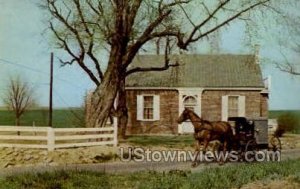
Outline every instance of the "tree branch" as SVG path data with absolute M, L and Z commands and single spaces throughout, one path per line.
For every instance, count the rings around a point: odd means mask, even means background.
M 145 68 L 137 67 L 131 69 L 126 72 L 126 76 L 127 76 L 134 73 L 140 72 L 157 71 L 163 71 L 169 69 L 171 67 L 175 67 L 179 66 L 179 63 L 177 62 L 173 63 L 175 64 L 170 64 L 169 53 L 170 55 L 171 48 L 170 43 L 170 39 L 168 38 L 166 38 L 166 42 L 164 54 L 164 66 L 160 67 L 149 67 Z
M 202 38 L 207 36 L 211 33 L 217 30 L 225 25 L 229 24 L 230 22 L 234 20 L 240 16 L 244 13 L 249 11 L 260 5 L 264 4 L 270 1 L 271 0 L 264 0 L 266 1 L 261 1 L 250 6 L 240 11 L 236 14 L 226 20 L 213 28 L 194 38 L 193 37 L 195 36 L 191 35 L 190 36 L 190 37 L 185 43 L 183 47 L 186 47 L 190 43 L 197 41 Z
M 141 47 L 142 46 L 149 40 L 155 38 L 151 34 L 156 27 L 168 16 L 171 14 L 171 10 L 169 10 L 164 13 L 160 14 L 153 22 L 148 25 L 148 26 L 144 31 L 142 35 L 138 38 L 136 42 L 128 47 L 128 50 L 126 55 L 126 59 L 123 63 L 123 64 L 125 68 L 129 65 L 136 54 Z M 156 34 L 157 35 L 158 35 L 158 33 Z
M 98 75 L 101 81 L 103 80 L 104 76 L 104 75 L 100 67 L 100 64 L 98 60 L 93 53 L 93 45 L 94 47 L 93 39 L 90 43 L 89 48 L 87 53 L 94 63 L 97 71 L 98 73 Z
M 291 64 L 286 56 L 282 51 L 281 49 L 280 52 L 283 57 L 285 61 L 285 64 L 284 65 L 280 64 L 277 62 L 275 63 L 277 68 L 281 71 L 284 72 L 289 73 L 293 75 L 300 75 L 300 71 L 296 71 L 294 66 Z
M 77 28 L 76 29 L 76 25 L 72 26 L 68 21 L 58 10 L 55 3 L 56 1 L 51 0 L 47 0 L 48 10 L 49 8 L 50 13 L 60 21 L 66 28 L 69 31 L 74 35 L 76 40 L 79 45 L 80 50 L 79 55 L 75 55 L 72 51 L 69 45 L 68 46 L 67 38 L 64 38 L 56 31 L 52 22 L 50 22 L 50 28 L 56 37 L 63 45 L 63 46 L 67 52 L 71 55 L 72 59 L 71 61 L 65 61 L 59 60 L 63 64 L 71 64 L 76 61 L 81 68 L 87 73 L 90 78 L 97 86 L 100 85 L 100 82 L 91 70 L 85 65 L 84 61 L 86 52 L 84 43 Z M 93 34 L 91 30 L 89 29 L 86 21 L 83 15 L 81 6 L 79 0 L 73 0 L 74 5 L 75 4 L 78 15 L 82 23 L 85 32 L 87 33 L 90 38 L 90 43 L 87 54 L 89 55 L 94 63 L 99 76 L 100 80 L 103 79 L 103 75 L 101 71 L 99 63 L 95 57 L 92 52 L 93 46 Z M 68 15 L 67 18 L 69 17 Z

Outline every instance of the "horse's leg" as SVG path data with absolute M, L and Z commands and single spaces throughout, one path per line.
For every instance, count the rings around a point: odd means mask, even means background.
M 197 161 L 200 150 L 200 146 L 201 144 L 200 140 L 197 140 L 196 143 L 195 152 L 196 156 L 195 154 L 195 159 L 193 160 L 192 167 L 198 166 L 197 165 L 198 161 Z
M 223 145 L 223 157 L 226 157 L 227 149 L 228 141 L 226 140 L 224 140 Z M 218 164 L 223 165 L 226 160 L 222 159 L 221 158 L 221 162 Z
M 206 139 L 204 141 L 203 153 L 203 157 L 206 153 L 207 147 L 208 147 L 209 141 L 210 140 Z
M 203 152 L 203 156 L 204 154 L 205 156 L 206 152 L 209 142 L 208 140 L 205 140 L 204 143 Z

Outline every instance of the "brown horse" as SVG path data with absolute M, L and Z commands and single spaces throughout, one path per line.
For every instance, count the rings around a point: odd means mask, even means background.
M 191 110 L 187 108 L 185 108 L 183 112 L 178 119 L 179 124 L 189 119 L 190 119 L 194 127 L 194 135 L 195 139 L 197 142 L 196 149 L 195 151 L 197 152 L 196 157 L 198 157 L 200 150 L 200 145 L 202 141 L 204 143 L 204 147 L 203 150 L 205 154 L 207 148 L 210 141 L 216 140 L 220 141 L 223 145 L 223 152 L 225 153 L 230 146 L 232 137 L 233 137 L 233 132 L 229 123 L 228 122 L 220 121 L 211 122 L 206 120 L 201 119 L 198 115 Z M 195 158 L 193 165 L 193 166 L 197 165 L 197 158 Z

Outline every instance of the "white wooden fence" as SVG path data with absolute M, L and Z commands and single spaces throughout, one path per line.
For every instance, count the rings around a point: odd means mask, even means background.
M 0 126 L 0 147 L 6 147 L 29 148 L 35 148 L 48 149 L 48 151 L 53 151 L 54 149 L 63 148 L 80 147 L 87 146 L 110 145 L 117 146 L 118 141 L 117 140 L 117 121 L 115 118 L 113 122 L 109 127 L 97 128 L 60 128 L 44 127 L 22 126 Z M 17 132 L 22 133 L 18 136 Z

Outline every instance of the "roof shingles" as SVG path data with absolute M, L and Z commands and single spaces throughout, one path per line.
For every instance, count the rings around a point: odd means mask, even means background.
M 181 66 L 172 67 L 164 71 L 141 72 L 132 74 L 126 78 L 126 87 L 219 87 L 223 88 L 228 87 L 264 87 L 260 66 L 255 61 L 255 55 L 239 55 L 225 54 L 223 55 L 175 55 L 171 56 L 171 62 L 177 61 Z M 139 67 L 151 67 L 164 65 L 164 55 L 138 55 L 131 64 L 131 68 L 138 66 Z

